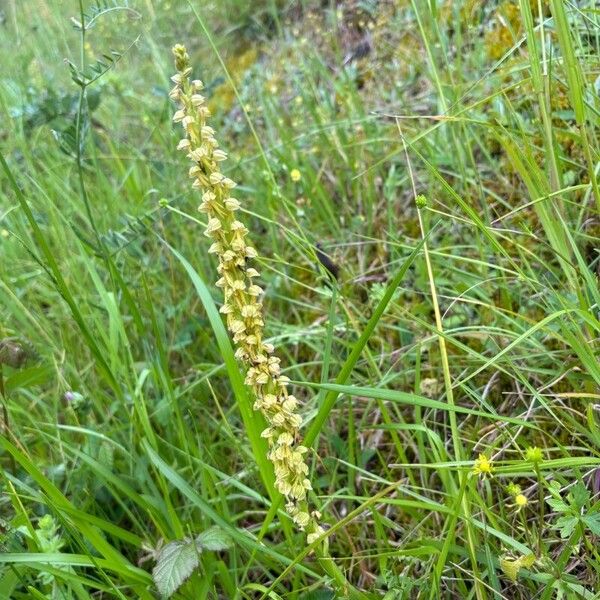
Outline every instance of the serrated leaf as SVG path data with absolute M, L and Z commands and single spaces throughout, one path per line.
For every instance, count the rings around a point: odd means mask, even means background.
M 568 512 L 569 508 L 565 502 L 559 499 L 555 498 L 551 498 L 546 501 L 549 506 L 555 510 L 553 511 L 560 512 Z
M 600 536 L 600 513 L 595 513 L 593 514 L 584 516 L 582 519 L 588 529 L 595 535 Z
M 556 525 L 560 530 L 561 538 L 565 539 L 570 536 L 573 532 L 578 521 L 577 517 L 565 515 L 557 519 Z
M 197 544 L 201 550 L 220 551 L 228 549 L 233 543 L 232 538 L 224 530 L 217 526 L 214 526 L 200 534 L 196 539 Z
M 163 547 L 158 555 L 157 562 L 152 572 L 152 576 L 157 589 L 163 597 L 170 598 L 175 592 L 190 576 L 197 567 L 199 562 L 199 554 L 201 550 L 193 540 L 188 538 L 171 542 Z
M 579 509 L 583 507 L 586 504 L 590 497 L 590 493 L 582 483 L 577 483 L 571 490 L 570 494 L 569 494 L 571 502 Z

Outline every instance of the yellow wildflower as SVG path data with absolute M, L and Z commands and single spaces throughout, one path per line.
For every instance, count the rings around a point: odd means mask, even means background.
M 492 463 L 488 457 L 483 454 L 479 454 L 478 459 L 476 459 L 473 468 L 473 472 L 474 474 L 486 476 L 487 475 L 491 475 L 493 468 Z
M 518 509 L 520 509 L 528 505 L 528 498 L 522 493 L 515 496 L 515 504 Z
M 297 169 L 293 169 L 290 173 L 290 177 L 294 183 L 300 181 L 301 177 L 301 174 L 299 170 Z

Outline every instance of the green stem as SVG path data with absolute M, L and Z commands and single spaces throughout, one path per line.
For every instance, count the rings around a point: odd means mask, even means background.
M 336 585 L 337 591 L 341 594 L 341 598 L 353 600 L 369 600 L 369 595 L 359 590 L 351 585 L 346 578 L 344 574 L 335 563 L 330 556 L 328 551 L 322 548 L 317 553 L 319 563 L 323 569 L 332 579 Z
M 542 476 L 537 461 L 534 465 L 534 470 L 536 474 L 538 490 L 538 501 L 540 506 L 538 512 L 539 518 L 537 547 L 538 555 L 541 555 L 542 547 L 545 516 L 544 493 Z
M 423 250 L 429 281 L 436 326 L 447 401 L 449 406 L 455 407 L 452 382 L 441 314 L 437 294 L 434 275 L 427 243 L 427 232 L 420 207 L 417 213 L 422 238 Z M 467 494 L 462 494 L 461 504 L 465 523 L 476 597 L 481 600 L 487 597 L 479 576 L 477 564 L 476 549 L 477 544 L 471 521 L 471 515 L 469 502 Z M 455 411 L 451 410 L 449 414 L 451 433 L 455 460 L 460 463 L 463 459 L 462 452 L 462 445 Z M 415 199 L 417 198 L 416 187 L 406 143 L 398 120 L 397 125 L 403 145 Z M 458 473 L 458 482 L 461 490 L 466 488 L 468 473 L 461 469 Z

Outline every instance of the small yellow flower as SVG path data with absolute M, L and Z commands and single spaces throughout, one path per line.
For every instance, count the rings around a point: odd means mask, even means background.
M 477 475 L 481 475 L 485 476 L 487 475 L 491 475 L 493 468 L 492 462 L 484 454 L 480 454 L 475 462 L 473 468 L 473 473 Z
M 519 571 L 523 568 L 528 569 L 532 567 L 536 559 L 532 553 L 528 555 L 524 555 L 516 559 L 514 559 L 507 557 L 502 557 L 500 561 L 500 566 L 505 575 L 513 582 L 516 582 L 518 577 Z
M 528 505 L 528 499 L 523 493 L 519 494 L 515 497 L 515 504 L 518 510 Z
M 299 170 L 298 169 L 294 169 L 290 172 L 290 176 L 293 182 L 297 182 L 300 181 L 301 177 L 301 174 Z

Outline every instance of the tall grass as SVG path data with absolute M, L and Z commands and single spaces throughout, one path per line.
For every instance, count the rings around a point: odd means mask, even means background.
M 0 402 L 0 598 L 157 598 L 152 572 L 165 547 L 183 549 L 185 540 L 199 540 L 189 559 L 198 567 L 174 583 L 173 598 L 341 598 L 339 575 L 368 598 L 595 598 L 598 594 L 600 515 L 599 207 L 599 15 L 592 2 L 420 3 L 254 3 L 122 2 L 61 4 L 9 2 L 3 10 L 0 79 Z M 259 250 L 267 332 L 303 407 L 305 446 L 334 571 L 323 566 L 286 514 L 276 492 L 262 431 L 221 318 L 196 197 L 189 191 L 169 105 L 170 46 L 185 39 L 229 157 L 227 175 L 242 183 L 243 217 Z M 328 270 L 324 254 L 340 269 L 336 279 Z

